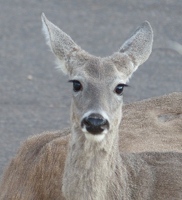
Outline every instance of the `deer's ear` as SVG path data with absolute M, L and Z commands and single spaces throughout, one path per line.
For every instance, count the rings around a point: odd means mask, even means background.
M 45 36 L 47 43 L 54 54 L 56 55 L 59 67 L 63 72 L 67 74 L 69 70 L 67 65 L 66 64 L 69 54 L 71 54 L 71 52 L 78 50 L 80 50 L 80 47 L 72 40 L 70 36 L 69 36 L 52 23 L 45 17 L 44 12 L 42 15 L 42 20 L 43 32 Z
M 129 59 L 130 63 L 127 70 L 129 75 L 131 76 L 133 72 L 137 69 L 139 65 L 143 64 L 148 58 L 150 55 L 152 50 L 153 38 L 153 33 L 152 28 L 149 23 L 150 22 L 145 21 L 141 26 L 137 28 L 137 29 L 129 39 L 124 42 L 124 43 L 119 50 L 119 52 L 114 55 L 115 59 L 117 56 L 117 61 L 119 61 L 119 56 L 123 61 L 123 57 L 125 57 L 125 59 Z M 123 62 L 121 62 L 121 65 L 122 65 Z M 119 67 L 123 68 L 122 67 L 122 66 Z

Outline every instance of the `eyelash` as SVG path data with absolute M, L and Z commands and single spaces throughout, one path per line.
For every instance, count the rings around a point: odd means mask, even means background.
M 115 87 L 114 91 L 117 95 L 121 96 L 123 93 L 124 87 L 128 87 L 128 85 L 124 84 L 119 84 Z
M 67 82 L 72 82 L 73 84 L 73 90 L 74 92 L 78 92 L 82 90 L 83 88 L 81 83 L 77 80 L 70 80 Z

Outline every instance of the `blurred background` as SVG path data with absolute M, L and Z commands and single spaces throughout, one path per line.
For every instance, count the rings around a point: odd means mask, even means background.
M 25 140 L 28 136 L 47 130 L 57 130 L 69 126 L 69 116 L 72 86 L 67 82 L 68 78 L 55 69 L 54 58 L 45 42 L 41 29 L 41 13 L 44 12 L 49 20 L 58 26 L 65 32 L 70 35 L 77 44 L 90 53 L 99 56 L 107 56 L 118 50 L 122 44 L 130 35 L 143 21 L 148 20 L 152 25 L 154 32 L 154 44 L 153 51 L 148 61 L 141 66 L 131 79 L 130 83 L 130 87 L 125 90 L 124 99 L 125 103 L 129 103 L 135 101 L 165 94 L 176 91 L 182 91 L 182 5 L 182 1 L 176 0 L 156 0 L 150 1 L 140 0 L 136 1 L 128 0 L 51 0 L 13 0 L 1 0 L 0 3 L 0 177 L 4 167 L 15 154 L 21 142 Z

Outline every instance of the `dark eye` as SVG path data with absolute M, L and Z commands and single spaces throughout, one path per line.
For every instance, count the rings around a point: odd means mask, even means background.
M 73 84 L 73 91 L 76 92 L 80 92 L 78 91 L 82 90 L 82 85 L 79 81 L 75 80 L 71 80 L 68 82 L 72 82 Z
M 122 95 L 123 93 L 124 87 L 128 85 L 122 84 L 118 84 L 115 89 L 115 93 L 118 95 Z

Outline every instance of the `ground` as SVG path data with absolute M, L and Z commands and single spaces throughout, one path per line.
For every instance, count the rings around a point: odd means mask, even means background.
M 124 98 L 125 103 L 131 102 L 142 99 L 165 94 L 175 91 L 182 91 L 182 56 L 168 45 L 170 39 L 178 44 L 182 44 L 182 1 L 160 1 L 156 0 L 150 1 L 141 0 L 135 1 L 130 0 L 126 1 L 122 0 L 102 0 L 98 1 L 90 0 L 61 0 L 48 0 L 30 1 L 16 0 L 14 1 L 1 1 L 0 4 L 0 177 L 4 167 L 17 150 L 21 142 L 31 135 L 47 130 L 55 130 L 69 126 L 69 111 L 71 96 L 71 85 L 67 82 L 68 78 L 55 69 L 54 59 L 45 43 L 44 37 L 41 32 L 41 23 L 40 16 L 43 11 L 49 20 L 56 24 L 73 38 L 82 48 L 95 55 L 100 56 L 107 56 L 118 50 L 122 44 L 136 27 L 146 20 L 150 22 L 154 31 L 154 45 L 152 54 L 147 62 L 140 67 L 131 80 L 130 87 L 125 89 Z

